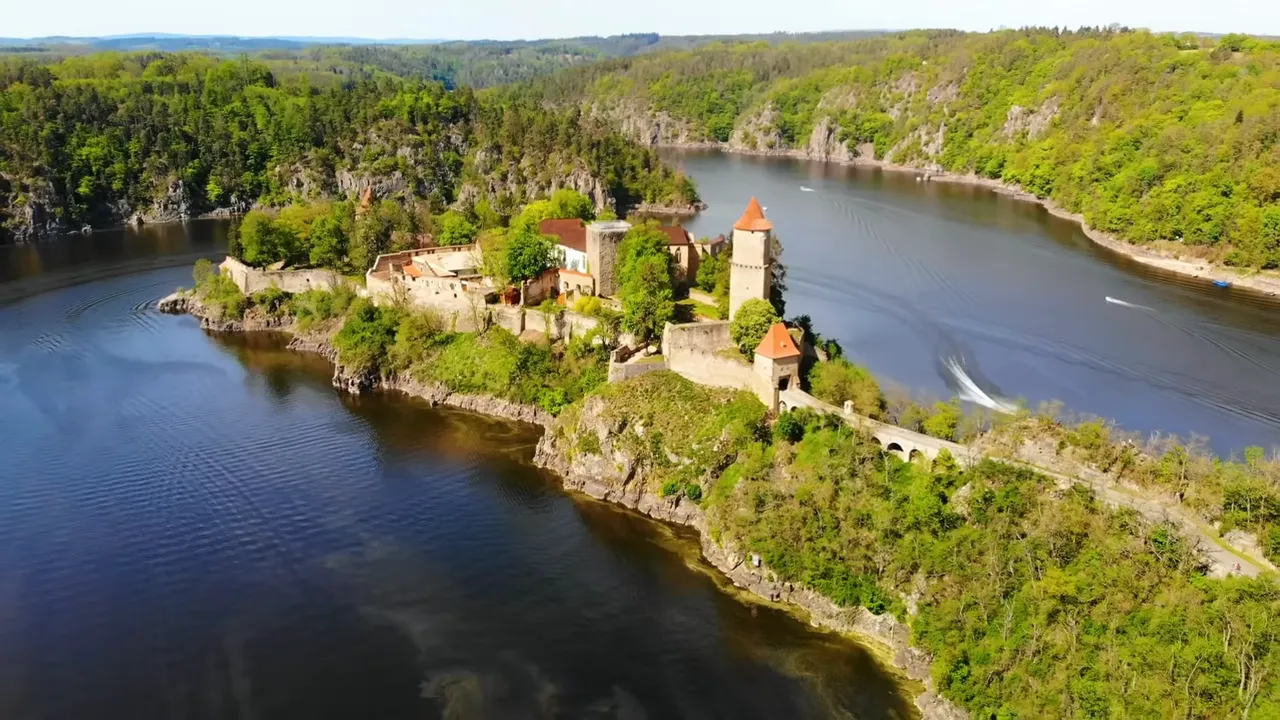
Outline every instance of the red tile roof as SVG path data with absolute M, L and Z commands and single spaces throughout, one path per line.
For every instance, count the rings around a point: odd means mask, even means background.
M 744 213 L 734 225 L 734 229 L 741 230 L 758 232 L 771 230 L 773 227 L 771 222 L 765 218 L 763 211 L 757 199 L 752 196 Z
M 754 353 L 775 360 L 796 357 L 800 357 L 801 353 L 783 323 L 779 322 L 772 325 Z
M 404 274 L 414 278 L 418 278 L 422 277 L 422 273 L 413 262 L 407 262 L 402 269 Z
M 580 219 L 547 219 L 540 222 L 538 228 L 540 233 L 557 237 L 560 245 L 581 252 L 586 252 L 586 230 L 584 222 Z
M 675 226 L 661 226 L 660 230 L 668 236 L 669 240 L 669 245 L 686 245 L 690 244 L 689 233 L 683 227 Z

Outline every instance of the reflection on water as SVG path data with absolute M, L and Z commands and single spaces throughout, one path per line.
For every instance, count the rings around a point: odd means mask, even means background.
M 1043 208 L 974 186 L 915 181 L 914 175 L 788 159 L 733 156 L 711 152 L 671 152 L 667 156 L 695 178 L 710 209 L 687 224 L 700 237 L 728 231 L 752 194 L 765 205 L 785 248 L 783 259 L 788 269 L 787 313 L 810 315 L 821 333 L 837 338 L 850 355 L 887 380 L 943 394 L 965 394 L 997 404 L 1002 397 L 1063 401 L 1069 409 L 1117 419 L 1124 428 L 1210 435 L 1217 450 L 1227 454 L 1250 444 L 1280 446 L 1280 305 L 1273 299 L 1150 268 L 1091 243 L 1075 223 L 1050 216 Z M 946 361 L 957 358 L 972 387 Z
M 778 610 L 739 602 L 700 561 L 691 536 L 594 501 L 569 497 L 529 463 L 537 437 L 533 429 L 466 413 L 436 411 L 408 398 L 386 395 L 353 398 L 333 392 L 327 363 L 285 351 L 280 335 L 208 337 L 191 318 L 155 314 L 153 302 L 190 276 L 185 266 L 103 278 L 19 298 L 16 290 L 0 310 L 0 668 L 0 717 L 332 718 L 671 718 L 914 717 L 914 709 L 868 653 L 846 639 L 814 632 Z

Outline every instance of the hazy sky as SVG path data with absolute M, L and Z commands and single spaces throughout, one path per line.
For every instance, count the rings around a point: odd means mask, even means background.
M 647 32 L 667 34 L 706 34 L 849 29 L 943 27 L 978 30 L 1029 25 L 1067 26 L 1120 24 L 1162 30 L 1280 34 L 1280 2 L 1265 0 L 939 0 L 904 2 L 840 0 L 642 0 L 635 2 L 576 0 L 221 0 L 0 0 L 0 37 L 27 37 L 51 35 L 95 36 L 147 32 L 202 34 L 312 36 L 348 36 L 378 38 L 516 39 Z

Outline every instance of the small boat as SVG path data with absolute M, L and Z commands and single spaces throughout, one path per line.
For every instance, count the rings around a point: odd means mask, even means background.
M 811 188 L 802 185 L 799 189 L 803 192 L 815 192 L 815 190 Z
M 1224 280 L 1214 280 L 1213 285 L 1220 288 L 1230 288 L 1232 284 L 1230 281 Z

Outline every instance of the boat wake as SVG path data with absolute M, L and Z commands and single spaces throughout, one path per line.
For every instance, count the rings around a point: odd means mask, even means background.
M 942 363 L 950 375 L 954 391 L 961 400 L 985 407 L 989 409 L 1008 414 L 1016 412 L 1019 408 L 1014 402 L 1002 397 L 998 393 L 985 391 L 967 372 L 962 357 L 949 356 L 942 359 Z
M 1146 306 L 1130 303 L 1110 296 L 1106 296 L 1105 299 L 1107 303 L 1113 304 L 1124 307 L 1151 312 L 1155 312 L 1153 308 Z

